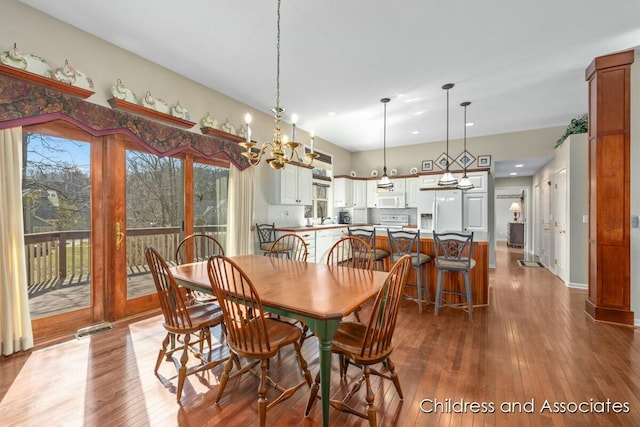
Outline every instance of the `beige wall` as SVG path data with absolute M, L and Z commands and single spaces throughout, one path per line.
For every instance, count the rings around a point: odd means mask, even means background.
M 10 49 L 15 41 L 20 52 L 41 56 L 54 69 L 63 65 L 65 60 L 93 80 L 95 93 L 87 101 L 106 106 L 111 95 L 111 88 L 118 78 L 140 98 L 148 89 L 154 97 L 160 98 L 173 105 L 178 101 L 189 111 L 192 121 L 199 122 L 208 112 L 222 124 L 227 118 L 235 127 L 242 126 L 246 111 L 253 115 L 252 132 L 254 139 L 261 141 L 271 140 L 273 133 L 273 119 L 270 113 L 259 112 L 235 100 L 179 75 L 169 70 L 66 24 L 14 0 L 1 0 L 4 19 L 0 28 L 1 52 Z M 351 153 L 325 140 L 315 137 L 316 149 L 333 154 L 335 169 L 349 171 L 351 164 Z M 265 183 L 258 180 L 255 203 L 256 220 L 266 220 L 267 204 L 262 187 Z M 297 129 L 301 141 L 309 141 L 309 135 L 304 129 Z M 290 133 L 290 126 L 284 123 L 283 132 Z M 191 131 L 199 133 L 200 125 L 196 125 Z M 117 32 L 117 22 L 113 29 Z

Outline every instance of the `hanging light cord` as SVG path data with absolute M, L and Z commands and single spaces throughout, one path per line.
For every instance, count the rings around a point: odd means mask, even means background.
M 280 10 L 281 0 L 278 0 L 277 15 L 277 46 L 276 44 L 277 52 L 277 59 L 276 82 L 276 109 L 280 111 L 280 32 L 281 34 L 280 27 L 280 21 L 281 15 Z
M 446 91 L 447 101 L 447 108 L 446 121 L 447 125 L 446 130 L 446 157 L 447 155 L 446 162 L 446 172 L 449 172 L 449 90 L 448 87 Z
M 387 174 L 386 159 L 386 128 L 387 106 L 386 102 L 383 101 L 384 105 L 384 110 L 383 131 L 383 157 L 384 162 L 383 169 L 383 176 Z
M 464 124 L 463 122 L 464 130 L 464 156 L 467 157 L 466 135 L 467 111 L 467 105 L 464 105 Z M 467 161 L 465 161 L 464 166 L 464 177 L 466 177 L 467 165 Z

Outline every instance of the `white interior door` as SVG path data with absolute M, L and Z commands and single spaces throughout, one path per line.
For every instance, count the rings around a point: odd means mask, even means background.
M 544 177 L 541 189 L 541 198 L 540 196 L 541 204 L 541 236 L 540 259 L 541 262 L 548 267 L 553 268 L 550 257 L 551 249 L 551 235 L 550 224 L 551 218 L 549 206 L 549 198 L 550 192 L 549 177 Z
M 540 257 L 541 236 L 542 224 L 541 220 L 540 197 L 540 185 L 534 186 L 533 209 L 533 233 L 534 237 L 532 241 L 533 245 L 530 249 L 534 256 Z
M 554 233 L 555 241 L 555 272 L 563 281 L 567 282 L 567 256 L 566 252 L 567 244 L 567 212 L 566 169 L 562 169 L 556 173 L 555 203 L 556 209 Z

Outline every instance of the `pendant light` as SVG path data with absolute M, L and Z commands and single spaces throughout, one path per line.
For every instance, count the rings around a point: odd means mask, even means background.
M 394 186 L 393 181 L 392 183 L 387 174 L 386 157 L 386 114 L 387 104 L 390 100 L 390 98 L 382 98 L 380 101 L 384 106 L 383 136 L 383 159 L 384 163 L 383 168 L 383 174 L 377 185 L 377 188 L 392 191 Z
M 454 83 L 448 83 L 443 85 L 441 89 L 446 90 L 447 100 L 446 130 L 446 163 L 445 170 L 443 175 L 438 182 L 438 186 L 456 186 L 458 182 L 456 178 L 452 175 L 449 169 L 449 89 L 454 87 Z
M 466 190 L 473 189 L 474 185 L 471 182 L 467 176 L 467 163 L 465 160 L 463 171 L 463 176 L 457 185 L 457 189 Z M 464 109 L 464 119 L 463 123 L 464 127 L 464 149 L 463 154 L 466 158 L 467 154 L 466 138 L 467 116 L 467 108 L 472 102 L 467 101 L 460 104 Z

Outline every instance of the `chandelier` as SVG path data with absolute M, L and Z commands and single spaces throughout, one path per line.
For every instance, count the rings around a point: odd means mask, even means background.
M 311 165 L 318 154 L 314 153 L 314 149 L 313 144 L 315 138 L 311 137 L 311 150 L 303 156 L 299 154 L 298 149 L 302 144 L 295 141 L 295 119 L 293 119 L 291 142 L 286 135 L 282 135 L 280 126 L 282 115 L 286 110 L 280 106 L 280 12 L 281 0 L 277 1 L 277 43 L 276 48 L 277 56 L 276 87 L 276 105 L 270 110 L 273 112 L 275 125 L 273 140 L 262 144 L 260 148 L 255 147 L 256 143 L 251 140 L 251 131 L 250 127 L 251 117 L 248 113 L 245 118 L 247 128 L 245 141 L 238 144 L 246 150 L 241 153 L 253 167 L 259 164 L 265 154 L 269 152 L 271 157 L 265 159 L 271 167 L 275 169 L 283 169 L 288 162 L 295 161 L 302 164 Z
M 443 175 L 438 182 L 438 186 L 456 186 L 458 182 L 456 178 L 452 175 L 449 169 L 449 90 L 454 87 L 454 83 L 448 83 L 444 85 L 443 84 L 442 89 L 446 90 L 447 99 L 446 132 L 446 161 L 445 170 Z

